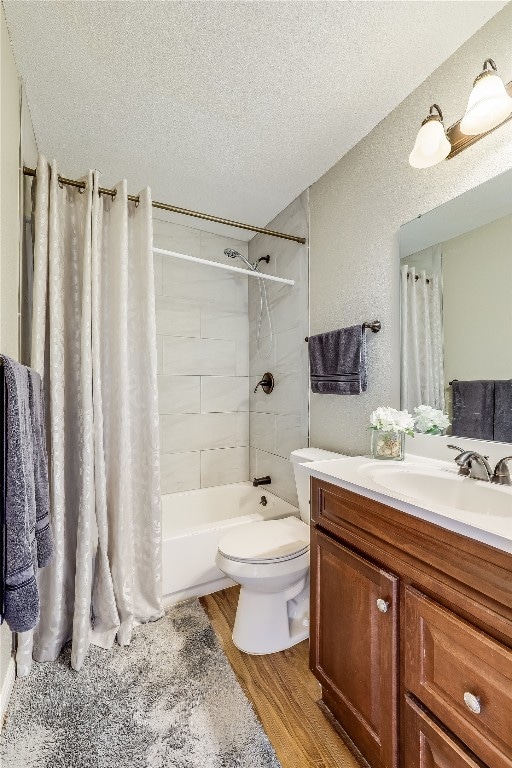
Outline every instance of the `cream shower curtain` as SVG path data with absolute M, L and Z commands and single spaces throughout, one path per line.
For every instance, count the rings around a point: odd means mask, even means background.
M 416 407 L 423 404 L 444 410 L 445 406 L 444 389 L 444 365 L 442 309 L 442 291 L 440 277 L 435 273 L 428 277 L 424 270 L 417 272 L 414 266 L 403 265 L 401 269 L 401 321 L 402 333 L 401 356 L 401 375 L 402 387 L 401 406 L 411 412 Z
M 32 657 L 39 661 L 55 660 L 65 642 L 72 640 L 71 665 L 78 670 L 82 666 L 90 642 L 108 649 L 116 639 L 122 646 L 130 642 L 133 625 L 161 617 L 161 533 L 156 343 L 150 190 L 141 192 L 139 205 L 127 201 L 126 181 L 118 185 L 115 198 L 98 195 L 99 173 L 88 172 L 85 190 L 59 185 L 56 164 L 50 169 L 42 156 L 38 161 L 35 202 L 34 279 L 31 365 L 43 375 L 47 400 L 51 506 L 56 552 L 53 564 L 40 572 L 41 619 L 35 632 L 20 635 L 17 657 L 18 673 L 28 674 Z

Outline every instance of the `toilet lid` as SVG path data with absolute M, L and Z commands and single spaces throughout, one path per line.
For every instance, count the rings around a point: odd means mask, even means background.
M 252 523 L 241 526 L 227 534 L 219 542 L 219 552 L 226 557 L 233 560 L 248 562 L 268 562 L 287 559 L 298 556 L 309 549 L 310 534 L 308 525 L 295 517 L 289 517 L 279 520 L 270 520 Z

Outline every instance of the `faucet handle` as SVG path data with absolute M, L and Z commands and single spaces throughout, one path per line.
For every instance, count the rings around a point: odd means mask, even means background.
M 512 485 L 512 481 L 510 471 L 508 465 L 508 461 L 512 460 L 512 456 L 508 456 L 501 459 L 496 465 L 492 479 L 492 482 L 504 485 Z

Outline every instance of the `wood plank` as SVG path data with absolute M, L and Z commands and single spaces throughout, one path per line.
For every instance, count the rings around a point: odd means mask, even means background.
M 201 598 L 201 602 L 212 623 L 213 627 L 243 689 L 250 700 L 274 748 L 283 768 L 360 768 L 358 763 L 331 724 L 318 706 L 321 695 L 321 689 L 308 667 L 309 650 L 307 640 L 288 650 L 279 653 L 257 656 L 242 653 L 234 645 L 231 638 L 238 598 L 238 586 Z

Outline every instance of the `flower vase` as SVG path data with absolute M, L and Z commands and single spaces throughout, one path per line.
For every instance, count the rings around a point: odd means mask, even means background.
M 404 458 L 405 434 L 400 432 L 377 430 L 372 430 L 371 443 L 371 450 L 373 459 L 402 461 Z

